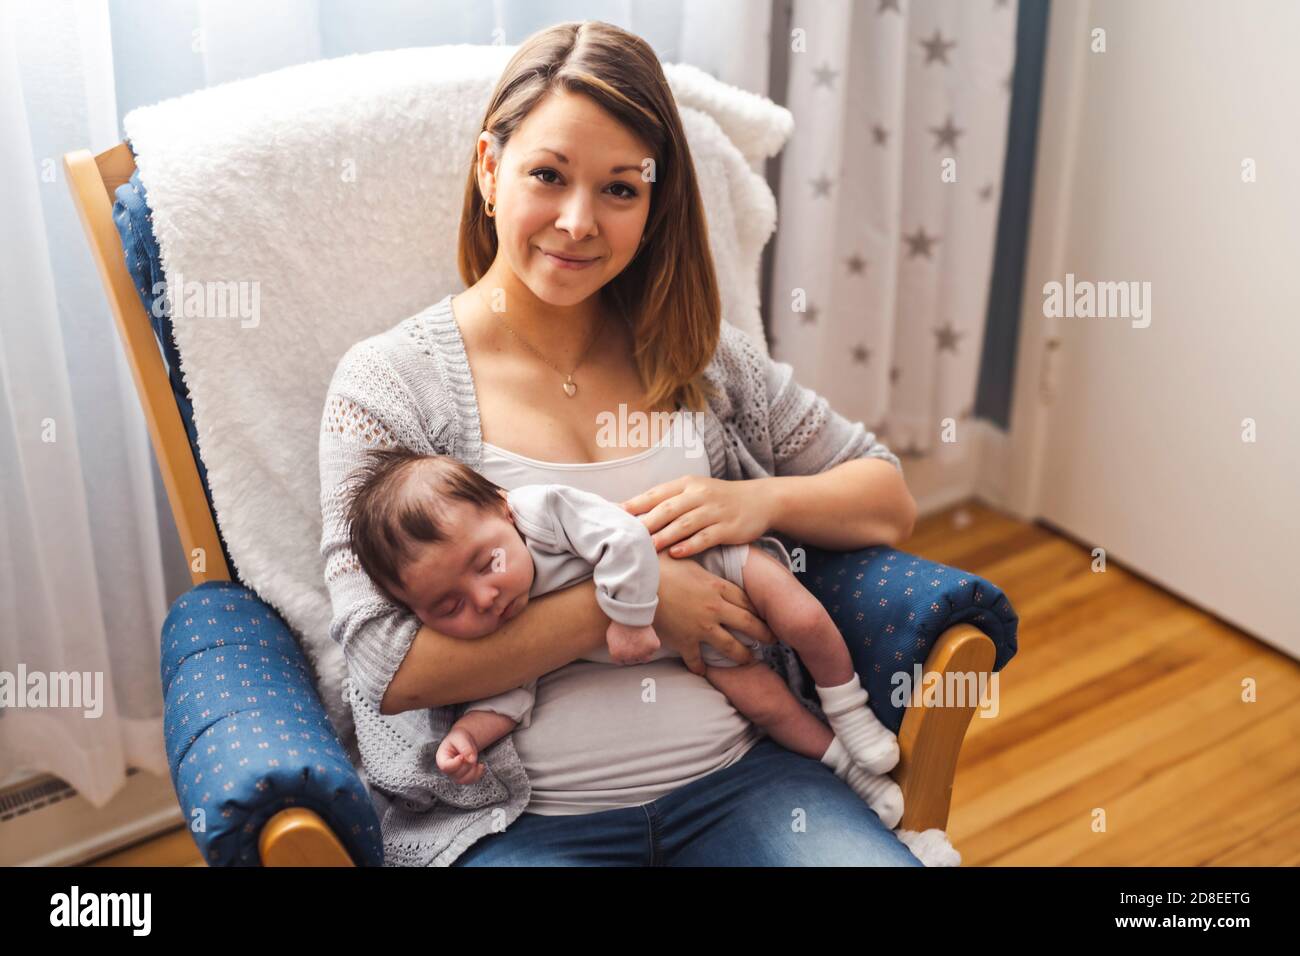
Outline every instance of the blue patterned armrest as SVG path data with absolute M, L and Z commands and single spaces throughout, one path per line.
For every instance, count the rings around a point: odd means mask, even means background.
M 280 616 L 247 587 L 229 582 L 205 582 L 184 593 L 172 606 L 163 625 L 161 674 L 164 693 L 164 733 L 172 781 L 195 840 L 209 865 L 260 866 L 258 843 L 262 826 L 279 811 L 295 806 L 313 810 L 325 820 L 358 865 L 382 865 L 383 855 L 379 821 L 364 784 L 347 757 L 324 710 L 299 645 Z
M 915 675 L 918 664 L 922 669 L 934 643 L 949 627 L 966 622 L 982 631 L 994 642 L 996 653 L 993 671 L 999 671 L 1016 654 L 1018 617 L 1002 590 L 981 577 L 881 545 L 843 553 L 794 543 L 806 551 L 806 569 L 797 577 L 822 603 L 845 638 L 874 713 L 893 733 L 899 732 L 906 707 L 892 700 L 896 672 Z

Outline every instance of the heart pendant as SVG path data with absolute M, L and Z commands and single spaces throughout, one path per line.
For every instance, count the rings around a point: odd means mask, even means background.
M 576 384 L 570 381 L 567 381 L 561 384 L 565 392 L 568 397 L 573 397 L 576 393 Z

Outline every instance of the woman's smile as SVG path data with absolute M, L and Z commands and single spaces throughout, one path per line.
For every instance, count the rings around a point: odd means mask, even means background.
M 599 261 L 599 257 L 583 259 L 575 259 L 563 257 L 546 251 L 539 248 L 546 260 L 557 268 L 571 270 L 581 270 L 593 265 Z

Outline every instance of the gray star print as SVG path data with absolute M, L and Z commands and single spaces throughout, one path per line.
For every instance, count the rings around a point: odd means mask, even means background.
M 825 86 L 828 88 L 832 87 L 833 79 L 839 72 L 831 69 L 828 64 L 824 64 L 823 66 L 813 71 L 814 79 L 814 86 Z
M 950 322 L 943 326 L 934 330 L 937 337 L 937 351 L 950 351 L 957 354 L 957 339 L 965 333 L 955 331 Z
M 964 130 L 955 127 L 951 115 L 949 114 L 943 127 L 931 127 L 930 131 L 938 137 L 935 146 L 936 151 L 946 145 L 950 146 L 955 153 L 957 149 L 957 137 L 964 134 Z
M 931 247 L 938 242 L 939 236 L 927 236 L 923 227 L 918 227 L 917 233 L 913 236 L 904 235 L 904 239 L 909 247 L 909 258 L 913 258 L 919 255 L 924 255 L 927 259 L 931 258 Z
M 925 66 L 935 61 L 940 62 L 946 65 L 950 65 L 946 53 L 957 45 L 956 41 L 944 41 L 937 27 L 931 40 L 919 40 L 920 44 L 926 49 L 926 55 Z

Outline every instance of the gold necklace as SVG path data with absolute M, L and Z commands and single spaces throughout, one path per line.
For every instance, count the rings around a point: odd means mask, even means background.
M 564 372 L 552 363 L 548 359 L 516 333 L 502 317 L 501 321 L 505 328 L 522 344 L 560 374 L 566 375 L 566 381 L 561 384 L 566 396 L 571 398 L 575 396 L 577 391 L 577 386 L 572 377 L 573 373 L 580 365 L 593 344 L 604 325 L 606 316 L 602 317 L 577 363 L 569 373 Z

